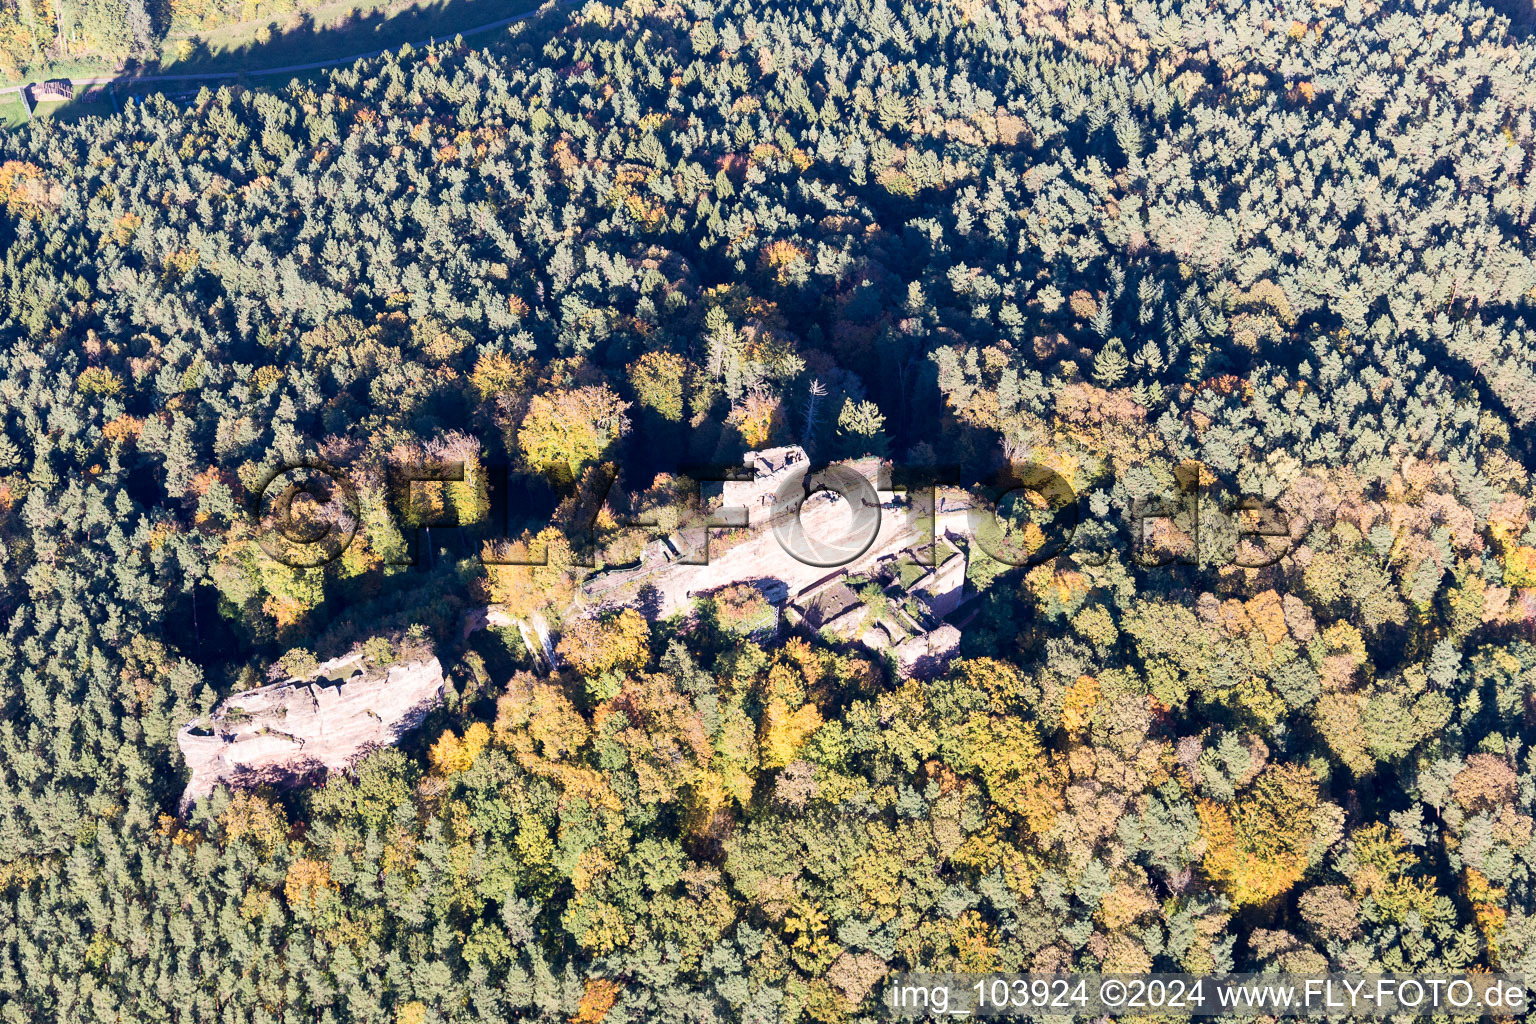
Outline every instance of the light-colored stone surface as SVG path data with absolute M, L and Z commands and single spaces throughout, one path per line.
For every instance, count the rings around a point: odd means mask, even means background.
M 946 623 L 926 633 L 911 637 L 898 645 L 894 650 L 898 674 L 903 678 L 932 678 L 944 672 L 950 659 L 957 653 L 961 637 L 960 629 Z
M 718 535 L 710 540 L 708 564 L 696 565 L 673 561 L 646 565 L 640 569 L 604 574 L 588 582 L 581 591 L 584 604 L 628 603 L 645 584 L 656 588 L 662 618 L 689 608 L 692 598 L 741 581 L 778 580 L 792 600 L 832 579 L 863 572 L 881 559 L 928 543 L 927 521 L 893 493 L 877 491 L 880 501 L 878 529 L 865 551 L 837 566 L 814 566 L 785 549 L 795 547 L 793 535 L 786 533 L 782 542 L 775 524 L 763 523 L 754 527 L 747 538 L 726 548 Z M 805 537 L 840 548 L 866 536 L 845 499 L 822 491 L 805 502 L 798 513 Z M 964 535 L 968 522 L 965 495 L 955 492 L 937 515 L 937 536 Z M 688 557 L 702 558 L 702 551 L 693 550 Z
M 956 551 L 943 564 L 913 585 L 912 592 L 925 606 L 929 615 L 935 620 L 944 619 L 957 609 L 962 599 L 967 566 L 967 560 L 964 553 Z
M 361 659 L 355 656 L 323 663 L 312 677 L 286 680 L 230 696 L 214 710 L 210 729 L 202 730 L 193 722 L 179 732 L 177 740 L 192 773 L 181 803 L 183 812 L 221 783 L 237 786 L 292 784 L 315 770 L 344 768 L 370 749 L 394 743 L 442 703 L 444 678 L 441 663 L 432 656 L 365 673 Z
M 748 525 L 754 527 L 772 520 L 776 512 L 782 515 L 784 510 L 775 508 L 777 490 L 788 480 L 803 475 L 809 466 L 805 451 L 798 444 L 759 451 L 748 451 L 743 458 L 743 466 L 754 474 L 751 480 L 725 482 L 722 486 L 723 507 L 746 508 Z
M 771 504 L 780 487 L 804 474 L 809 465 L 798 445 L 747 453 L 743 462 L 757 474 L 754 480 L 726 483 L 719 507 L 748 509 L 750 526 L 733 531 L 711 529 L 706 564 L 689 564 L 703 557 L 702 530 L 696 529 L 649 544 L 639 566 L 599 572 L 585 581 L 570 612 L 637 605 L 663 618 L 690 610 L 694 599 L 743 582 L 758 587 L 774 604 L 787 606 L 796 620 L 812 629 L 829 628 L 848 639 L 856 636 L 873 649 L 903 648 L 908 653 L 904 670 L 921 675 L 948 658 L 960 634 L 951 626 L 922 633 L 956 610 L 963 601 L 967 559 L 962 548 L 972 531 L 975 499 L 957 488 L 938 488 L 933 505 L 881 487 L 882 465 L 878 459 L 866 458 L 838 464 L 867 480 L 876 498 L 858 497 L 856 509 L 846 499 L 824 490 L 799 503 Z M 926 570 L 910 587 L 921 608 L 910 614 L 897 607 L 882 623 L 868 623 L 865 607 L 813 607 L 829 588 L 847 589 L 846 579 L 870 573 L 887 584 L 900 580 L 899 566 L 913 560 L 936 539 L 958 547 L 940 566 Z M 468 612 L 462 629 L 466 638 L 476 629 L 513 623 L 502 608 L 493 606 Z M 517 623 L 531 652 L 542 647 L 546 664 L 556 663 L 548 630 L 536 621 L 538 647 L 523 622 Z

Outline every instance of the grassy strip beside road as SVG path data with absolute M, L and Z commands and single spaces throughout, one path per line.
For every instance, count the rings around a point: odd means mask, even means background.
M 51 78 L 67 78 L 76 83 L 116 81 L 122 86 L 153 81 L 182 82 L 287 73 L 343 64 L 409 43 L 415 44 L 498 29 L 526 16 L 539 6 L 539 0 L 398 0 L 385 4 L 372 0 L 319 7 L 308 17 L 294 18 L 289 28 L 276 27 L 271 19 L 224 26 L 208 35 L 206 43 L 184 60 L 175 59 L 182 38 L 167 39 L 161 65 L 123 71 L 106 61 L 84 58 L 55 63 L 26 77 L 0 80 L 0 91 Z M 261 41 L 263 29 L 271 29 L 269 39 Z
M 273 31 L 264 43 L 260 34 L 271 22 L 250 22 L 229 26 L 207 36 L 203 47 L 187 60 L 175 60 L 178 40 L 168 40 L 166 59 L 161 68 L 165 73 L 184 74 L 243 72 L 255 75 L 260 67 L 277 67 L 333 60 L 344 63 L 372 52 L 480 31 L 506 23 L 505 19 L 529 12 L 538 5 L 537 0 L 411 0 L 386 4 L 337 4 L 315 10 L 313 20 L 295 20 L 293 26 Z
M 107 59 L 87 56 L 49 62 L 44 67 L 28 69 L 22 76 L 0 75 L 0 89 L 7 88 L 51 78 L 67 78 L 74 79 L 96 76 L 110 76 L 116 72 L 115 65 Z
M 14 128 L 26 123 L 27 115 L 22 99 L 17 93 L 0 94 L 0 126 L 7 128 Z

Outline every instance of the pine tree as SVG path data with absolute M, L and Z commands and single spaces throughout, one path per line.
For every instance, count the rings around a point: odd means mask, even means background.
M 1094 359 L 1093 368 L 1094 378 L 1101 384 L 1107 387 L 1114 385 L 1123 379 L 1129 367 L 1129 363 L 1122 341 L 1117 337 L 1111 337 L 1104 344 Z

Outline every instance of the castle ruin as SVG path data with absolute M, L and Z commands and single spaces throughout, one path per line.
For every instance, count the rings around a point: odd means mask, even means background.
M 345 768 L 371 749 L 396 742 L 443 702 L 444 673 L 439 660 L 431 655 L 382 668 L 368 667 L 359 653 L 325 662 L 303 678 L 291 678 L 230 696 L 215 709 L 208 724 L 193 721 L 178 733 L 178 744 L 192 773 L 181 801 L 182 814 L 221 783 L 242 788 L 265 784 L 288 787 L 326 771 Z

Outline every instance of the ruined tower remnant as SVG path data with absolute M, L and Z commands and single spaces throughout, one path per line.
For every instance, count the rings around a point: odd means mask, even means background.
M 183 813 L 221 783 L 233 786 L 291 785 L 320 770 L 346 767 L 367 750 L 392 743 L 419 724 L 442 702 L 444 677 L 440 661 L 429 655 L 385 668 L 367 668 L 361 655 L 351 655 L 324 663 L 308 676 L 284 680 L 230 696 L 215 709 L 209 726 L 194 721 L 178 732 L 178 743 L 192 772 L 180 805 Z

